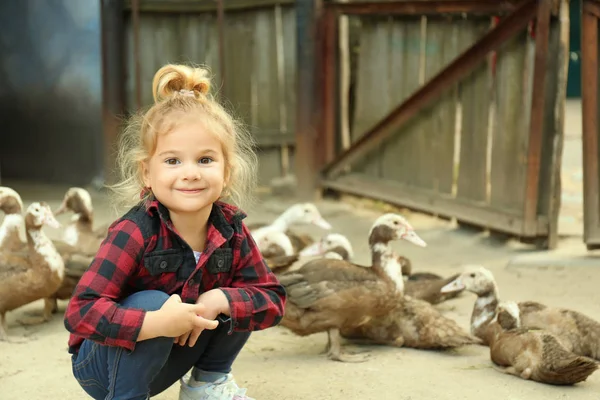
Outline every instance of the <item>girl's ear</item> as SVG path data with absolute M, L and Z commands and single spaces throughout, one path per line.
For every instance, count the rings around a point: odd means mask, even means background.
M 147 188 L 151 188 L 149 176 L 149 172 L 148 163 L 147 161 L 142 161 L 141 163 L 142 179 L 145 187 Z

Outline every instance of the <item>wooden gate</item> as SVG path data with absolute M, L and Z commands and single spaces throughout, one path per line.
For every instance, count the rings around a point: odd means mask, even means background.
M 542 247 L 552 248 L 556 245 L 558 212 L 560 204 L 560 159 L 563 137 L 563 118 L 567 71 L 568 39 L 568 4 L 566 8 L 566 24 L 561 24 L 565 6 L 549 0 L 502 1 L 491 0 L 443 0 L 439 1 L 413 1 L 325 2 L 320 24 L 322 48 L 321 61 L 321 130 L 316 147 L 322 167 L 322 188 L 369 197 L 446 217 L 454 217 L 460 222 L 504 232 Z M 349 17 L 351 45 L 339 51 L 339 24 L 344 15 Z M 342 59 L 348 48 L 357 50 L 351 59 L 349 74 L 340 73 L 346 63 Z
M 584 241 L 589 249 L 600 249 L 600 172 L 599 167 L 600 149 L 598 117 L 599 110 L 598 105 L 599 82 L 598 75 L 598 52 L 599 48 L 598 35 L 598 19 L 600 19 L 600 1 L 584 0 L 582 14 L 582 78 L 583 156 L 584 188 Z

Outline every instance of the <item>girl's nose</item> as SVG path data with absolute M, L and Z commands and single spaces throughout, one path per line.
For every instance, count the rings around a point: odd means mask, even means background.
M 201 179 L 200 170 L 200 168 L 196 165 L 192 164 L 187 166 L 186 167 L 184 171 L 184 179 L 189 180 L 197 180 Z

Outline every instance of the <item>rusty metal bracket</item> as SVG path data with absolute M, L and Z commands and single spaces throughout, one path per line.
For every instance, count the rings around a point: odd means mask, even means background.
M 438 14 L 467 13 L 471 15 L 476 14 L 498 14 L 510 12 L 515 9 L 515 1 L 481 0 L 406 0 L 392 2 L 388 1 L 368 2 L 347 2 L 343 3 L 333 2 L 326 3 L 327 9 L 343 14 L 364 15 L 417 15 Z
M 529 22 L 535 17 L 537 6 L 536 0 L 525 0 L 518 5 L 513 12 L 504 18 L 492 29 L 478 41 L 454 60 L 409 97 L 357 140 L 345 151 L 337 155 L 335 159 L 326 166 L 323 171 L 324 176 L 331 178 L 340 173 L 348 165 L 379 145 L 392 133 L 405 124 L 419 112 L 469 73 L 485 59 L 489 52 L 493 51 L 526 27 Z

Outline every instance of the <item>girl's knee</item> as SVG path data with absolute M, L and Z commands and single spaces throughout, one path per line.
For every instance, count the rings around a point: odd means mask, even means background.
M 170 296 L 162 291 L 154 290 L 146 290 L 144 291 L 137 292 L 129 296 L 121 302 L 122 305 L 127 307 L 141 309 L 148 311 L 155 311 L 160 309 Z

